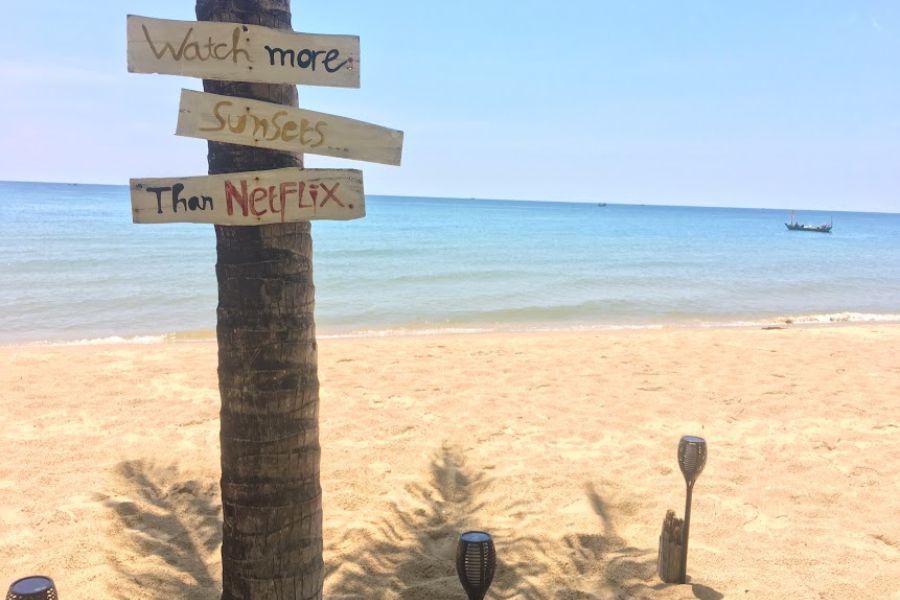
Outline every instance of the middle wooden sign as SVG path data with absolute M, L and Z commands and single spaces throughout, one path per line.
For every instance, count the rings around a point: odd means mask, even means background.
M 401 160 L 403 132 L 343 117 L 245 98 L 182 90 L 176 134 L 215 141 L 288 151 L 316 154 L 399 166 Z

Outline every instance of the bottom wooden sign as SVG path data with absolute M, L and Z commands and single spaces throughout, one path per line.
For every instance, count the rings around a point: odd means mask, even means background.
M 352 169 L 304 169 L 292 168 L 192 177 L 153 179 L 130 179 L 133 223 L 164 223 L 177 222 L 210 223 L 226 225 L 259 225 L 320 219 L 345 220 L 363 217 L 365 213 L 362 171 Z

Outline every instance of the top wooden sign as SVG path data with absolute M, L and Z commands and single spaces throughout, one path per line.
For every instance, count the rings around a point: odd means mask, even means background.
M 158 73 L 191 76 L 207 79 L 251 82 L 286 83 L 359 88 L 359 38 L 355 36 L 303 34 L 260 26 L 220 22 L 163 20 L 130 15 L 127 19 L 128 71 L 139 73 Z

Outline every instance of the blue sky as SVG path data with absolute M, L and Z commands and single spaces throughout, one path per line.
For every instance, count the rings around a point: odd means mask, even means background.
M 295 31 L 353 34 L 361 37 L 361 89 L 300 87 L 300 106 L 405 130 L 402 168 L 307 156 L 306 167 L 363 168 L 368 193 L 381 194 L 900 212 L 900 3 L 893 0 L 707 2 L 467 1 L 445 2 L 348 0 L 338 3 L 293 1 Z M 189 0 L 94 1 L 13 2 L 6 9 L 7 30 L 0 39 L 1 108 L 5 117 L 0 132 L 0 179 L 126 184 L 129 177 L 198 175 L 206 172 L 206 142 L 174 136 L 180 88 L 202 89 L 199 79 L 126 72 L 125 14 L 192 20 L 194 3 Z

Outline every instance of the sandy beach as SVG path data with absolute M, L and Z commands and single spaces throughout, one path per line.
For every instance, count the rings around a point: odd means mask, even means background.
M 778 329 L 670 329 L 321 339 L 320 348 L 322 475 L 325 518 L 326 598 L 463 599 L 453 566 L 456 536 L 464 529 L 484 528 L 495 535 L 500 566 L 489 598 L 555 599 L 658 598 L 900 599 L 900 326 L 882 324 Z M 144 344 L 0 347 L 0 453 L 0 586 L 33 572 L 53 576 L 62 598 L 219 598 L 218 399 L 215 340 Z M 674 457 L 681 434 L 703 435 L 709 443 L 709 461 L 694 491 L 688 585 L 663 585 L 655 575 L 657 541 L 666 508 L 683 511 L 684 483 Z

